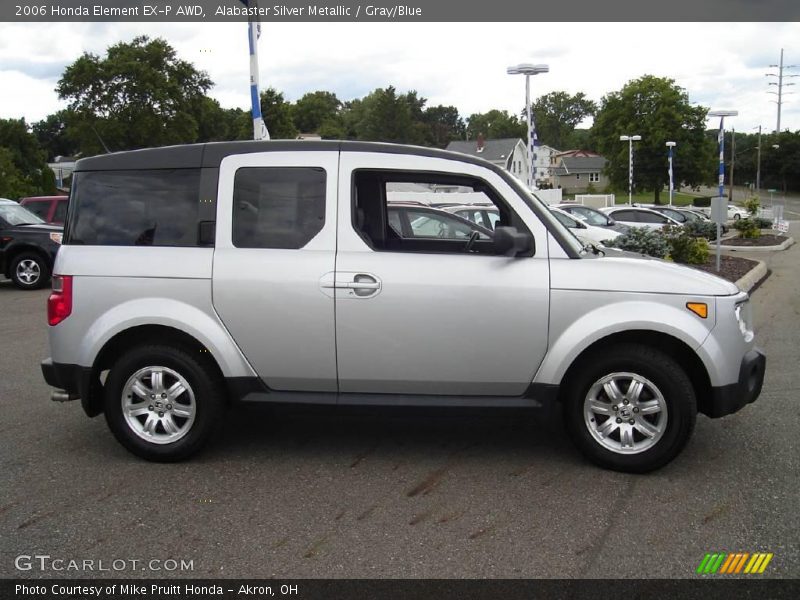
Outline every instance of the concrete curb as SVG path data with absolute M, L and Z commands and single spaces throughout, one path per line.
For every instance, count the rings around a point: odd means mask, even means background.
M 747 273 L 735 282 L 735 284 L 741 291 L 748 292 L 752 289 L 767 276 L 768 270 L 765 261 L 757 261 L 757 265 L 754 267 Z
M 782 244 L 771 246 L 735 246 L 723 244 L 719 246 L 721 250 L 724 250 L 736 252 L 768 252 L 785 250 L 795 243 L 794 237 L 788 237 Z M 710 248 L 716 250 L 716 244 L 709 244 Z

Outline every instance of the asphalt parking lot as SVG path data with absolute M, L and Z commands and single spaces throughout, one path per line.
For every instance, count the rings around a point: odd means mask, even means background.
M 691 577 L 706 552 L 774 552 L 766 577 L 800 577 L 800 425 L 798 369 L 800 357 L 800 245 L 768 258 L 773 275 L 753 294 L 758 340 L 768 354 L 767 378 L 761 398 L 738 414 L 714 422 L 700 415 L 694 437 L 680 457 L 655 474 L 636 476 L 604 471 L 586 463 L 567 440 L 561 427 L 543 418 L 468 414 L 434 415 L 273 415 L 263 410 L 248 409 L 230 413 L 219 439 L 196 460 L 174 465 L 149 464 L 130 455 L 110 436 L 103 418 L 87 419 L 77 403 L 53 404 L 38 364 L 47 354 L 44 292 L 20 292 L 4 281 L 0 288 L 0 577 L 98 576 L 96 572 L 17 571 L 14 560 L 21 555 L 46 555 L 67 560 L 193 561 L 193 571 L 142 571 L 140 565 L 102 576 L 181 577 L 462 577 L 466 578 L 533 577 Z

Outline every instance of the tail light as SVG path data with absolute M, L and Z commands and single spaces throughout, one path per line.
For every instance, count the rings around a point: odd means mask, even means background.
M 68 275 L 54 275 L 52 279 L 52 292 L 48 299 L 48 322 L 50 326 L 55 326 L 67 318 L 71 314 L 72 308 L 73 277 Z

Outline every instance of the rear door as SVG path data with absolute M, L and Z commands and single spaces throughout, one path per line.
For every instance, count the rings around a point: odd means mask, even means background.
M 265 383 L 273 390 L 333 392 L 337 391 L 333 292 L 332 285 L 335 257 L 338 152 L 296 152 L 257 153 L 225 157 L 220 166 L 213 276 L 213 301 L 217 312 L 250 363 Z

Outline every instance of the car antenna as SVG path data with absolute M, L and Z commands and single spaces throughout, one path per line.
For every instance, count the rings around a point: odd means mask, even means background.
M 111 152 L 95 128 L 90 122 L 89 125 L 90 127 L 97 137 L 104 149 L 107 154 L 110 154 Z

